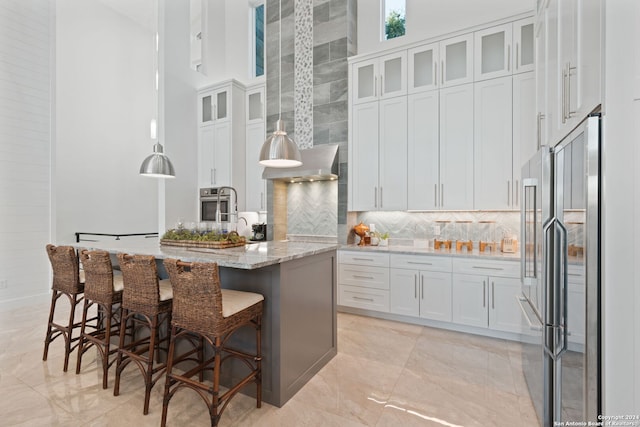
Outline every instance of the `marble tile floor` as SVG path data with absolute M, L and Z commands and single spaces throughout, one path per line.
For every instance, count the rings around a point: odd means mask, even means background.
M 219 426 L 446 426 L 537 426 L 537 421 L 521 369 L 520 346 L 516 343 L 431 328 L 340 313 L 338 317 L 338 355 L 281 409 L 264 403 L 261 409 L 255 408 L 255 400 L 243 395 L 236 395 L 223 415 Z M 76 352 L 72 354 L 69 372 L 62 373 L 63 353 L 61 340 L 51 344 L 48 362 L 41 361 L 48 304 L 38 303 L 24 308 L 0 311 L 0 426 L 158 426 L 160 421 L 164 380 L 160 380 L 152 392 L 150 414 L 142 416 L 143 392 L 142 379 L 138 371 L 131 366 L 123 374 L 120 397 L 113 397 L 114 368 L 110 369 L 109 390 L 101 388 L 101 373 L 94 349 L 85 355 L 81 374 L 75 375 Z M 185 389 L 174 397 L 169 408 L 168 426 L 208 426 L 210 421 L 204 404 L 194 392 Z

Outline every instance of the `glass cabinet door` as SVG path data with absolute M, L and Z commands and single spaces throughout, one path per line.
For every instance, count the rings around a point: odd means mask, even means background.
M 378 58 L 370 60 L 364 61 L 353 64 L 352 72 L 353 90 L 353 97 L 352 102 L 355 104 L 377 100 L 379 92 L 378 73 Z
M 440 53 L 440 83 L 441 87 L 446 87 L 473 82 L 473 33 L 445 40 L 441 42 L 439 47 Z
M 427 45 L 408 50 L 408 93 L 416 93 L 437 89 L 439 85 L 438 73 L 439 53 L 438 43 Z
M 527 18 L 513 23 L 514 62 L 513 73 L 519 73 L 526 72 L 534 70 L 534 24 L 532 18 Z
M 380 98 L 388 98 L 402 95 L 406 95 L 407 91 L 406 76 L 406 52 L 399 52 L 380 58 L 381 85 Z
M 199 121 L 201 125 L 211 124 L 213 121 L 213 102 L 211 93 L 201 96 L 199 98 L 200 101 L 199 104 L 200 115 L 199 113 Z
M 475 80 L 482 80 L 510 75 L 512 71 L 512 23 L 503 25 L 476 32 L 474 41 L 475 47 Z
M 265 117 L 265 113 L 264 108 L 265 108 L 264 97 L 264 87 L 260 87 L 255 89 L 247 91 L 246 106 L 246 116 L 247 124 L 258 122 L 263 122 Z
M 214 116 L 216 121 L 228 119 L 229 94 L 229 91 L 227 89 L 218 91 L 215 95 Z

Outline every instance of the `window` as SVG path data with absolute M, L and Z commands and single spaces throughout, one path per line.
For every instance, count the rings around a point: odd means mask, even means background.
M 406 0 L 382 0 L 383 4 L 384 18 L 384 39 L 387 40 L 398 37 L 404 36 L 406 31 L 405 25 L 406 21 L 405 19 L 406 15 Z
M 264 44 L 265 40 L 264 33 L 264 17 L 265 5 L 264 3 L 253 6 L 252 11 L 252 59 L 253 69 L 252 71 L 253 77 L 259 77 L 264 75 L 264 69 L 265 65 L 264 56 Z

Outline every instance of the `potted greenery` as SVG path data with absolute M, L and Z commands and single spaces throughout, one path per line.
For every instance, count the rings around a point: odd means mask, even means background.
M 388 246 L 388 244 L 389 232 L 381 233 L 377 231 L 375 231 L 371 233 L 371 245 L 375 246 L 379 245 L 380 246 Z

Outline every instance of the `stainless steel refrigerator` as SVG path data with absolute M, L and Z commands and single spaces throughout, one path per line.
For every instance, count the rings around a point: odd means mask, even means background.
M 552 426 L 560 422 L 596 421 L 601 411 L 601 389 L 600 218 L 600 161 L 601 121 L 599 113 L 588 117 L 572 132 L 556 146 L 544 146 L 523 166 L 522 177 L 521 238 L 522 294 L 517 298 L 524 316 L 522 362 L 527 385 L 541 425 Z

